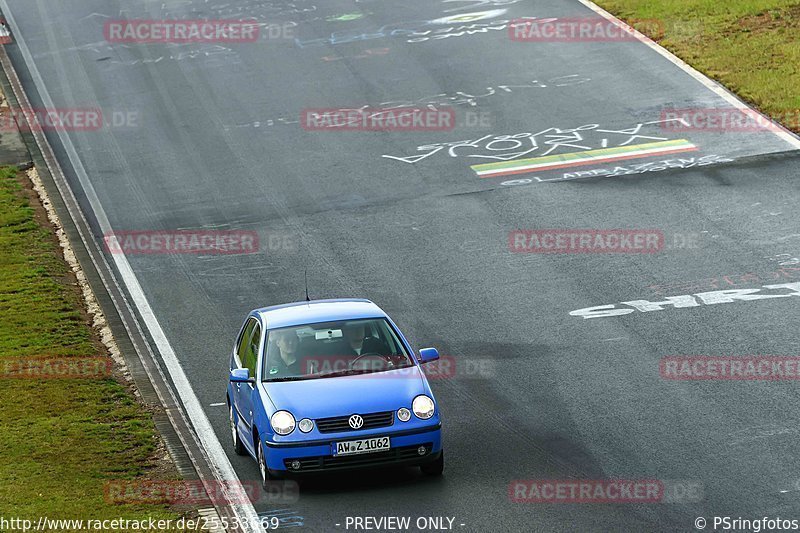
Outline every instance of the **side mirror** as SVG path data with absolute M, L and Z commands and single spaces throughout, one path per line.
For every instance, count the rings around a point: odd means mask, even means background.
M 438 360 L 440 356 L 436 348 L 422 348 L 419 353 L 419 359 L 422 364 Z
M 253 383 L 255 379 L 250 377 L 248 368 L 238 368 L 231 371 L 230 376 L 230 382 L 235 383 Z

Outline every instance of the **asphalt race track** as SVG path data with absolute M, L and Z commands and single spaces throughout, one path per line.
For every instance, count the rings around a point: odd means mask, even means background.
M 758 294 L 791 294 L 764 286 L 800 282 L 799 143 L 776 131 L 680 131 L 663 110 L 728 107 L 729 101 L 643 42 L 518 42 L 509 38 L 510 19 L 598 17 L 578 0 L 333 1 L 314 6 L 314 0 L 96 1 L 3 0 L 0 5 L 18 29 L 17 44 L 6 47 L 35 105 L 39 100 L 35 69 L 58 108 L 100 107 L 107 121 L 129 117 L 101 129 L 68 133 L 114 231 L 204 229 L 258 232 L 260 249 L 252 254 L 130 254 L 127 259 L 241 480 L 257 480 L 257 464 L 230 451 L 225 400 L 229 349 L 244 316 L 251 308 L 303 299 L 303 271 L 307 268 L 311 298 L 367 297 L 389 313 L 417 347 L 434 346 L 455 361 L 455 373 L 431 382 L 444 413 L 445 477 L 426 479 L 415 470 L 380 471 L 308 480 L 295 503 L 256 502 L 256 511 L 281 515 L 284 526 L 320 531 L 343 530 L 347 516 L 452 517 L 457 531 L 691 531 L 696 517 L 800 517 L 798 391 L 795 381 L 678 381 L 661 378 L 658 363 L 666 356 L 799 355 L 797 297 L 737 300 L 645 312 L 625 303 L 729 289 L 762 289 Z M 516 479 L 654 479 L 696 491 L 661 503 L 579 505 L 511 502 L 508 486 Z M 109 44 L 103 36 L 104 23 L 117 19 L 255 19 L 280 26 L 282 35 L 270 36 L 265 26 L 257 43 Z M 447 131 L 312 131 L 299 124 L 304 109 L 421 106 L 454 108 L 457 126 Z M 516 253 L 510 244 L 515 230 L 618 228 L 656 230 L 665 238 L 657 253 Z M 505 175 L 499 161 L 607 149 L 630 155 L 626 160 Z M 572 311 L 612 304 L 629 313 L 588 319 Z M 51 136 L 77 195 L 84 190 L 62 144 Z M 668 155 L 636 154 L 652 143 L 682 151 Z

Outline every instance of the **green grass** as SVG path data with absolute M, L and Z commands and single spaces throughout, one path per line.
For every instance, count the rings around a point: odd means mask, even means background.
M 174 478 L 176 471 L 154 457 L 157 445 L 152 417 L 134 399 L 128 390 L 110 376 L 57 379 L 6 378 L 0 376 L 0 515 L 36 520 L 43 515 L 51 518 L 106 519 L 179 518 L 178 512 L 164 504 L 111 504 L 104 497 L 105 482 L 113 480 L 146 480 Z M 83 313 L 81 297 L 50 228 L 40 225 L 14 169 L 2 168 L 0 172 L 0 370 L 35 357 L 96 357 L 106 355 L 96 341 Z
M 718 81 L 766 114 L 778 119 L 791 129 L 800 133 L 800 19 L 800 0 L 595 0 L 599 5 L 632 24 L 697 69 Z M 642 19 L 655 20 L 656 24 L 635 22 Z

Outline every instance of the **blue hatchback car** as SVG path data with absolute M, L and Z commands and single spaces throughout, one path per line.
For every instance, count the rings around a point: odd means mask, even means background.
M 231 433 L 235 452 L 240 455 L 251 454 L 258 462 L 263 482 L 286 475 L 391 465 L 418 465 L 425 474 L 442 475 L 444 465 L 439 408 L 420 365 L 440 358 L 435 348 L 422 349 L 416 357 L 408 342 L 386 313 L 368 299 L 339 299 L 300 302 L 253 310 L 245 320 L 232 351 L 227 395 Z

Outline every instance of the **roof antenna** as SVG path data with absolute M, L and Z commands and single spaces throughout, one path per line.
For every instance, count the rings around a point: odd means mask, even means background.
M 308 290 L 307 273 L 307 269 L 304 270 L 305 286 L 305 297 L 307 302 L 311 301 L 309 295 Z

